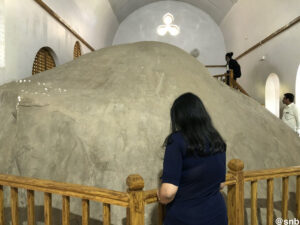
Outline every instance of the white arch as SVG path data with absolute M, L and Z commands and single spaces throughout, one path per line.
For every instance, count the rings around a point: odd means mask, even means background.
M 296 77 L 296 81 L 295 94 L 296 95 L 295 98 L 296 96 L 295 100 L 296 104 L 298 107 L 299 110 L 300 108 L 300 63 L 299 65 Z
M 280 107 L 280 92 L 279 94 L 280 88 L 280 83 L 279 79 L 277 75 L 273 73 L 271 73 L 268 77 L 266 82 L 265 91 L 265 107 L 276 116 L 279 117 Z

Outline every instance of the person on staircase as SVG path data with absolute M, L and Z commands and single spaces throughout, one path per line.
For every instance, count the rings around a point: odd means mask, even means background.
M 230 53 L 226 53 L 225 58 L 225 59 L 227 63 L 227 73 L 229 73 L 229 70 L 233 70 L 233 78 L 236 82 L 236 79 L 241 77 L 241 70 L 240 66 L 238 62 L 232 58 L 233 54 L 233 52 L 228 52 Z M 229 86 L 229 79 L 227 79 L 227 83 Z
M 294 103 L 294 95 L 291 93 L 285 93 L 283 98 L 282 103 L 286 105 L 283 111 L 282 119 L 285 124 L 286 124 L 296 132 L 299 134 L 300 125 L 299 116 L 299 112 L 295 104 Z

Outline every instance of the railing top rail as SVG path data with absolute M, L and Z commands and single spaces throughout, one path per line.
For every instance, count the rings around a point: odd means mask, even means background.
M 149 204 L 154 203 L 158 201 L 157 196 L 157 189 L 154 189 L 150 190 L 144 191 L 144 199 L 146 204 Z M 236 183 L 235 177 L 231 174 L 226 174 L 226 181 L 223 183 L 226 185 L 232 185 Z
M 122 192 L 100 188 L 81 185 L 75 184 L 65 183 L 48 180 L 44 180 L 32 178 L 16 176 L 12 175 L 0 174 L 0 185 L 26 189 L 29 190 L 39 191 L 49 193 L 63 195 L 73 197 L 101 202 L 116 205 L 127 207 L 128 206 L 129 198 L 128 194 L 126 192 Z
M 295 176 L 300 175 L 300 166 L 292 166 L 294 167 L 289 167 L 270 169 L 259 170 L 245 171 L 244 173 L 244 177 L 245 181 L 263 180 L 290 176 Z
M 233 84 L 233 86 L 237 87 L 242 93 L 248 96 L 250 95 L 234 80 L 232 80 Z
M 219 77 L 223 77 L 230 76 L 230 74 L 228 73 L 223 73 L 225 74 L 221 74 L 213 75 L 213 77 L 218 78 Z
M 236 183 L 236 179 L 235 178 L 232 174 L 228 173 L 226 175 L 226 179 L 224 183 L 226 185 L 232 185 Z
M 154 189 L 150 190 L 144 191 L 144 199 L 146 204 L 154 203 L 158 201 L 157 196 L 157 189 Z
M 218 67 L 217 68 L 219 67 L 222 68 L 226 68 L 226 65 L 205 65 L 205 67 L 210 68 Z

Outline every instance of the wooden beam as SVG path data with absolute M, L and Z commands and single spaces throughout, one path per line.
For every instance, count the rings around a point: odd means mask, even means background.
M 226 65 L 205 65 L 205 67 L 210 68 L 226 68 Z
M 84 44 L 92 51 L 95 51 L 95 49 L 89 44 L 73 29 L 56 13 L 45 3 L 41 0 L 33 0 L 38 4 L 46 11 L 57 21 L 62 25 L 68 30 L 77 38 Z
M 296 18 L 286 25 L 282 27 L 270 35 L 268 36 L 264 39 L 253 46 L 241 54 L 237 57 L 236 56 L 236 60 L 240 59 L 241 58 L 254 50 L 264 44 L 277 36 L 281 33 L 285 31 L 293 26 L 299 22 L 300 22 L 300 16 L 296 17 Z

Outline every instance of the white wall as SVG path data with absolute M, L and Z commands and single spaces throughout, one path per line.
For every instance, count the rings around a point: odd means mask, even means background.
M 297 104 L 299 111 L 299 115 L 300 113 L 300 64 L 299 62 L 298 72 L 297 70 L 296 85 L 296 96 L 295 94 L 296 102 L 296 106 Z
M 114 38 L 113 44 L 131 43 L 141 41 L 157 41 L 169 43 L 179 47 L 189 53 L 196 48 L 200 51 L 199 61 L 206 65 L 225 64 L 225 47 L 223 35 L 219 27 L 208 14 L 198 8 L 186 3 L 175 1 L 161 1 L 159 2 L 155 2 L 138 9 L 128 16 L 120 25 Z M 180 27 L 181 31 L 179 35 L 175 37 L 169 35 L 163 36 L 159 36 L 156 32 L 157 27 L 163 23 L 161 18 L 168 12 L 173 14 L 175 19 L 173 23 Z M 212 74 L 224 73 L 225 69 L 216 68 L 218 69 L 209 69 Z
M 71 33 L 53 18 L 33 0 L 5 0 L 4 4 L 5 14 L 5 67 L 0 70 L 0 84 L 30 76 L 32 73 L 32 67 L 35 56 L 39 49 L 45 46 L 50 47 L 56 54 L 55 59 L 57 65 L 73 60 L 73 51 L 74 45 L 77 40 L 73 34 Z M 105 25 L 106 17 L 101 18 L 101 22 L 90 23 L 87 15 L 81 14 L 80 10 L 70 13 L 75 4 L 71 5 L 72 0 L 68 0 L 69 5 L 58 5 L 67 1 L 54 1 L 58 4 L 55 8 L 54 5 L 49 5 L 54 11 L 62 7 L 61 11 L 57 13 L 72 27 L 74 24 L 74 29 L 94 47 L 99 48 L 111 45 L 112 41 L 112 36 L 117 28 L 118 23 L 112 11 L 107 5 L 108 4 L 106 0 L 101 1 L 106 9 L 101 9 L 100 4 L 97 10 L 99 10 L 98 18 L 91 16 L 91 21 L 98 20 L 102 17 L 101 12 L 105 12 L 103 16 L 109 17 Z M 91 51 L 82 43 L 80 42 L 83 54 Z M 109 14 L 109 10 L 111 10 L 111 14 Z M 72 17 L 77 18 L 72 20 Z M 99 35 L 100 31 L 103 34 Z
M 298 66 L 300 62 L 300 44 L 299 40 L 300 32 L 300 22 L 291 28 L 239 60 L 242 70 L 242 78 L 237 80 L 247 92 L 254 98 L 263 104 L 265 99 L 265 86 L 267 77 L 271 73 L 275 73 L 279 76 L 280 84 L 280 96 L 282 97 L 283 93 L 288 92 L 295 93 L 295 83 Z M 281 27 L 285 25 L 294 19 L 299 16 L 300 8 L 299 0 L 290 0 L 286 1 L 278 0 L 242 0 L 237 2 L 229 12 L 220 25 L 224 35 L 226 45 L 228 51 L 233 51 L 237 56 Z M 265 61 L 260 61 L 262 56 L 266 56 Z
M 52 0 L 45 0 L 43 1 L 59 15 L 78 33 L 91 45 L 96 49 L 99 49 L 111 45 L 115 33 L 119 25 L 116 17 L 112 10 L 112 9 L 108 0 L 66 0 L 62 1 Z
M 0 69 L 4 68 L 5 64 L 5 34 L 5 20 L 4 13 L 5 15 L 4 8 L 4 0 L 0 0 Z

